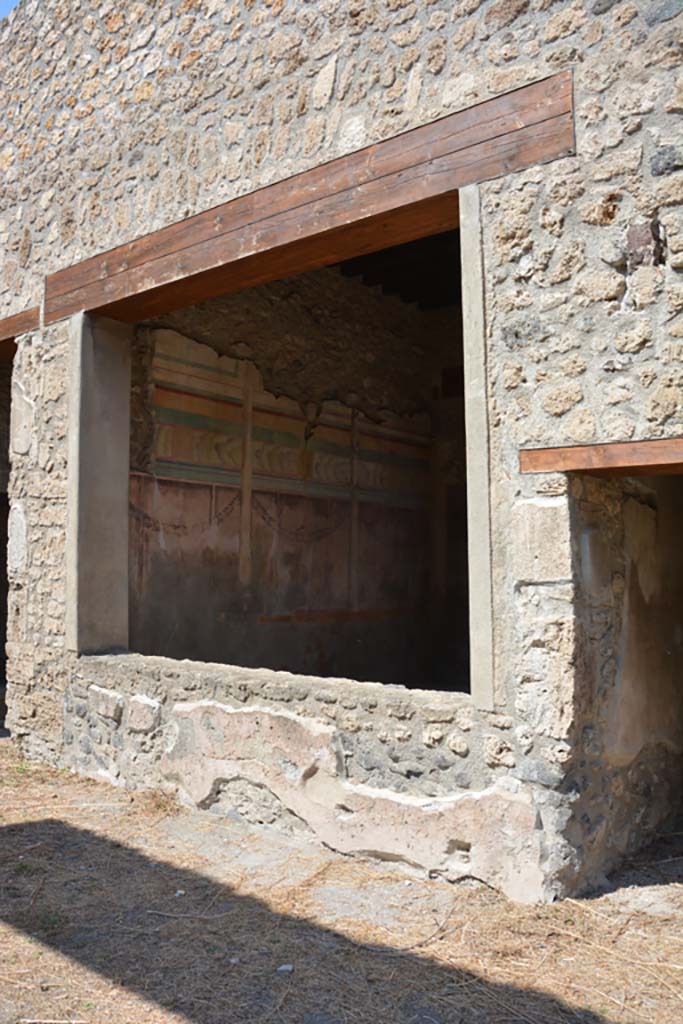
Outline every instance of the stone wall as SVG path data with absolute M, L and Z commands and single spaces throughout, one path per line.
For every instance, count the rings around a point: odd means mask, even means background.
M 532 747 L 508 715 L 476 711 L 469 696 L 406 690 L 400 687 L 130 655 L 81 658 L 70 678 L 65 699 L 63 763 L 93 776 L 129 786 L 161 787 L 200 807 L 237 811 L 250 821 L 308 832 L 340 850 L 402 860 L 453 879 L 474 874 L 519 900 L 551 899 L 570 884 L 576 868 L 571 850 L 559 835 L 565 814 L 550 789 L 562 778 L 552 743 Z
M 574 68 L 577 155 L 482 186 L 491 458 L 497 709 L 512 724 L 488 743 L 503 785 L 518 789 L 546 831 L 519 829 L 544 847 L 531 855 L 546 881 L 528 883 L 537 895 L 583 884 L 617 853 L 645 837 L 666 808 L 654 805 L 645 779 L 669 777 L 657 749 L 631 741 L 627 758 L 598 783 L 609 731 L 602 718 L 615 651 L 596 627 L 579 564 L 580 502 L 563 476 L 519 477 L 516 454 L 522 446 L 653 438 L 680 435 L 683 412 L 683 155 L 680 148 L 680 116 L 683 111 L 683 17 L 678 0 L 477 0 L 348 4 L 283 0 L 253 5 L 201 0 L 129 5 L 125 12 L 93 0 L 25 0 L 0 28 L 0 92 L 9 98 L 1 136 L 0 301 L 4 316 L 39 302 L 44 274 L 220 202 L 570 65 Z M 151 699 L 161 699 L 153 664 L 136 676 L 130 660 L 75 663 L 64 651 L 65 394 L 66 326 L 60 325 L 20 339 L 16 373 L 10 529 L 10 725 L 29 752 L 73 764 L 73 754 L 62 754 L 63 689 L 96 685 L 127 696 L 132 686 Z M 609 516 L 615 500 L 609 488 L 595 490 L 596 515 Z M 498 879 L 496 866 L 479 860 L 474 874 Z M 596 744 L 588 748 L 594 708 L 599 707 Z M 455 830 L 452 855 L 468 840 Z M 630 764 L 635 780 L 623 795 Z M 432 750 L 449 749 L 444 736 Z M 180 692 L 179 705 L 195 699 Z
M 4 178 L 0 230 L 4 258 L 0 278 L 4 313 L 40 302 L 42 275 L 235 196 L 568 66 L 575 68 L 578 155 L 485 187 L 492 342 L 496 350 L 495 382 L 513 415 L 525 420 L 525 397 L 537 374 L 545 392 L 537 414 L 516 433 L 516 440 L 587 440 L 600 436 L 655 436 L 681 425 L 675 392 L 681 304 L 681 162 L 677 126 L 682 109 L 681 26 L 677 0 L 468 0 L 349 5 L 296 0 L 250 5 L 204 0 L 168 0 L 161 7 L 137 2 L 118 12 L 109 3 L 24 0 L 0 27 L 0 86 L 8 98 L 0 158 Z M 611 418 L 597 424 L 587 396 L 588 384 L 618 384 L 624 372 L 634 390 L 631 398 L 614 388 Z
M 8 727 L 29 753 L 56 763 L 63 747 L 63 697 L 72 660 L 65 649 L 65 553 L 67 458 L 66 443 L 67 421 L 67 375 L 69 324 L 65 323 L 21 338 L 14 361 L 10 445 L 11 460 L 8 553 L 9 596 L 7 633 Z
M 9 508 L 8 488 L 9 484 L 9 437 L 11 394 L 12 361 L 5 356 L 5 361 L 0 364 L 0 637 L 6 636 L 6 625 L 8 586 L 6 570 L 4 569 L 7 559 L 7 527 Z M 3 642 L 0 646 L 0 722 L 4 722 L 6 711 L 5 697 L 6 685 L 5 672 L 6 656 Z

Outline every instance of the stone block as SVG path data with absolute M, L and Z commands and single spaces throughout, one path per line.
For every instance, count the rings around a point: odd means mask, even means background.
M 583 399 L 583 389 L 577 381 L 573 381 L 566 384 L 559 385 L 547 394 L 543 399 L 542 403 L 543 407 L 548 414 L 554 416 L 559 416 L 563 415 Z
M 88 697 L 91 710 L 103 718 L 108 719 L 114 722 L 118 725 L 122 717 L 124 702 L 122 695 L 118 692 L 100 687 L 96 685 L 91 685 L 88 691 Z
M 130 731 L 137 733 L 149 733 L 156 729 L 159 725 L 161 713 L 161 706 L 159 702 L 144 695 L 136 695 L 130 700 L 129 704 L 127 725 Z
M 484 748 L 486 764 L 490 767 L 494 768 L 501 767 L 512 768 L 515 766 L 516 760 L 513 748 L 510 743 L 500 737 L 489 735 L 484 736 Z
M 524 500 L 517 503 L 513 510 L 510 539 L 513 571 L 516 582 L 529 582 L 556 581 L 571 579 L 572 575 L 569 510 L 566 498 L 562 496 Z
M 645 5 L 644 18 L 648 25 L 653 26 L 670 20 L 683 12 L 683 0 L 660 0 L 660 3 L 648 4 Z
M 521 781 L 551 788 L 558 786 L 562 781 L 564 773 L 559 766 L 549 764 L 538 758 L 524 758 L 512 773 Z
M 651 172 L 653 176 L 662 176 L 683 168 L 683 146 L 671 145 L 658 146 L 651 159 Z
M 573 587 L 569 585 L 554 587 L 522 587 L 519 597 L 518 623 L 522 651 L 518 663 L 519 674 L 515 688 L 515 709 L 518 719 L 525 723 L 535 735 L 562 740 L 568 735 L 574 718 L 576 671 L 576 637 L 572 612 L 573 600 Z

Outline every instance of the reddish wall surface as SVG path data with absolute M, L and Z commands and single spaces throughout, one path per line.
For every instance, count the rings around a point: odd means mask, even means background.
M 295 402 L 268 394 L 250 364 L 224 357 L 173 332 L 157 332 L 152 367 L 154 438 L 150 472 L 131 474 L 131 647 L 139 652 L 382 681 L 423 683 L 430 670 L 430 601 L 432 445 L 425 420 L 399 420 L 380 427 L 340 404 L 327 403 L 312 427 Z

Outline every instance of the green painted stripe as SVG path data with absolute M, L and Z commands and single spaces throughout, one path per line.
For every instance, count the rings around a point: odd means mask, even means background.
M 243 437 L 243 425 L 231 423 L 227 421 L 195 413 L 159 407 L 155 407 L 155 414 L 158 421 L 165 424 L 185 426 L 201 429 L 207 429 L 230 436 Z
M 350 440 L 348 445 L 338 444 L 325 441 L 317 441 L 313 438 L 305 443 L 302 434 L 297 434 L 265 427 L 255 426 L 253 431 L 254 439 L 264 443 L 277 444 L 302 450 L 317 451 L 344 457 L 348 459 L 351 453 Z
M 358 494 L 360 503 L 377 504 L 395 508 L 418 509 L 425 509 L 429 507 L 429 502 L 427 498 L 420 495 L 412 494 L 360 490 Z
M 244 437 L 243 424 L 231 423 L 198 413 L 189 413 L 174 409 L 166 409 L 158 406 L 155 410 L 158 422 L 184 427 L 189 427 L 200 430 L 209 430 L 232 437 Z M 254 439 L 267 444 L 281 444 L 285 447 L 292 447 L 298 451 L 308 451 L 349 459 L 351 454 L 347 446 L 329 441 L 316 441 L 312 439 L 304 446 L 302 438 L 295 434 L 263 427 L 254 427 Z M 392 452 L 370 452 L 362 448 L 358 454 L 360 462 L 372 463 L 385 466 L 396 466 L 426 475 L 430 471 L 429 463 L 423 459 L 397 455 Z
M 265 443 L 278 443 L 289 447 L 349 458 L 351 454 L 350 436 L 348 445 L 338 444 L 328 441 L 317 440 L 313 437 L 304 445 L 302 435 L 255 426 L 254 431 L 254 438 Z M 361 461 L 381 464 L 401 466 L 412 469 L 418 468 L 426 472 L 429 468 L 428 460 L 417 457 L 404 456 L 391 452 L 382 453 L 361 448 L 358 454 Z
M 278 493 L 286 493 L 300 496 L 321 497 L 349 501 L 351 497 L 349 489 L 342 487 L 326 484 L 315 481 L 306 481 L 289 478 L 283 478 L 254 474 L 253 485 L 255 490 L 274 491 Z
M 361 448 L 359 455 L 361 461 L 366 462 L 400 466 L 407 468 L 416 469 L 426 472 L 429 470 L 429 460 L 416 457 L 405 456 L 390 452 L 382 453 Z
M 327 441 L 316 441 L 313 437 L 304 445 L 302 436 L 290 432 L 255 426 L 253 433 L 254 439 L 267 444 L 277 444 L 299 450 L 306 450 L 350 459 L 351 447 Z M 203 429 L 208 429 L 234 436 L 243 436 L 243 426 L 229 423 L 223 420 L 197 413 L 183 411 L 157 406 L 155 410 L 156 417 L 160 422 Z M 390 452 L 383 453 L 362 449 L 358 453 L 360 461 L 364 462 L 396 466 L 419 471 L 426 474 L 430 469 L 428 461 L 419 457 L 405 456 Z M 229 404 L 240 405 L 238 401 Z
M 166 354 L 155 354 L 155 361 L 170 363 L 174 363 L 180 365 L 203 369 L 210 373 L 214 373 L 221 376 L 230 377 L 234 379 L 239 376 L 237 369 L 234 371 L 210 367 L 205 364 L 199 362 L 183 359 L 179 357 L 164 355 Z

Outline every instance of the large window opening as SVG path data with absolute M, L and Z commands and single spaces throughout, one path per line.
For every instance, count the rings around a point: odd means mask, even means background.
M 6 341 L 0 345 L 0 639 L 0 735 L 4 731 L 7 707 L 5 698 L 7 688 L 6 667 L 7 613 L 8 597 L 7 548 L 8 535 L 10 450 L 9 437 L 10 433 L 11 383 L 13 361 L 16 348 L 12 341 Z
M 458 232 L 450 231 L 294 277 L 251 288 L 144 322 L 136 328 L 132 367 L 129 565 L 130 648 L 140 653 L 449 690 L 469 690 L 468 576 L 461 297 Z

